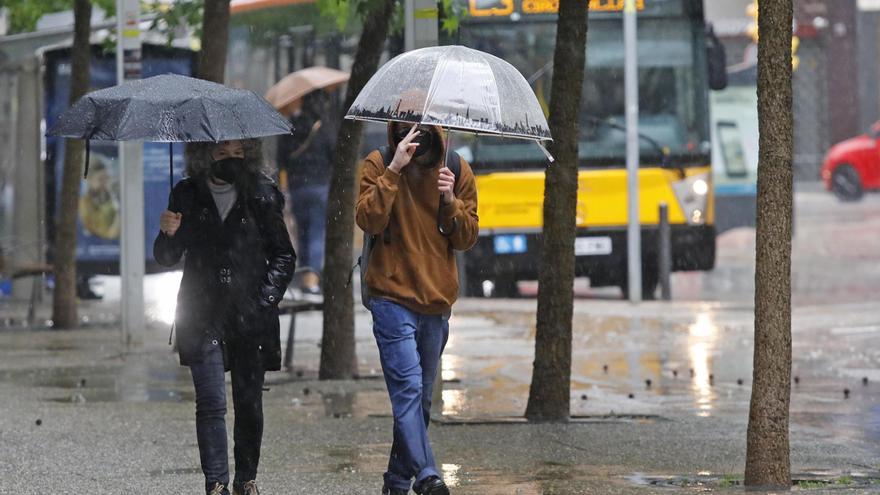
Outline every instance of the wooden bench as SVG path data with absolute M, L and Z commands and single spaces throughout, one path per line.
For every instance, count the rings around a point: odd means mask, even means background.
M 296 318 L 299 313 L 311 311 L 323 311 L 324 305 L 324 301 L 310 301 L 302 299 L 297 299 L 293 300 L 283 300 L 279 305 L 279 315 L 291 315 L 289 327 L 284 359 L 284 367 L 289 370 L 292 368 L 293 361 L 294 343 L 296 324 Z

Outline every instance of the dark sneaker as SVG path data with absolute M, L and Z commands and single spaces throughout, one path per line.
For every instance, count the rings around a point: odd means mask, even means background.
M 387 486 L 383 486 L 382 491 L 382 495 L 406 495 L 410 492 L 407 490 L 396 488 L 391 488 Z
M 415 486 L 414 487 L 414 491 L 420 495 L 450 495 L 450 493 L 447 486 L 443 480 L 437 476 L 430 476 Z
M 259 495 L 259 491 L 255 479 L 250 481 L 246 482 L 239 487 L 235 486 L 233 488 L 233 495 Z
M 229 495 L 229 492 L 226 486 L 218 482 L 214 484 L 212 488 L 208 491 L 208 495 Z

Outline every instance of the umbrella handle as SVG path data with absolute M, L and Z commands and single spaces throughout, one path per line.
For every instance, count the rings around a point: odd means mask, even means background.
M 173 190 L 173 173 L 174 175 L 173 168 L 173 143 L 169 142 L 169 179 L 170 191 Z
M 441 193 L 438 208 L 437 222 L 438 232 L 445 237 L 449 237 L 454 233 L 458 226 L 457 219 L 453 218 L 452 226 L 450 230 L 448 231 L 443 227 L 442 222 L 443 197 Z M 444 149 L 444 167 L 447 162 L 448 164 L 449 152 L 450 152 L 449 147 L 451 128 L 447 128 L 447 132 Z M 453 184 L 453 191 L 455 186 Z
M 85 155 L 84 172 L 83 179 L 86 179 L 88 174 L 89 169 L 90 153 L 90 140 L 86 138 L 85 143 Z
M 555 160 L 555 159 L 549 151 L 542 142 L 538 141 L 536 141 L 537 144 L 548 160 L 551 165 Z

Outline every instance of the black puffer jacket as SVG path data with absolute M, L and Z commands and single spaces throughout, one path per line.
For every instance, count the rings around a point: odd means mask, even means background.
M 178 349 L 182 366 L 200 362 L 207 346 L 215 342 L 234 342 L 233 347 L 224 349 L 235 353 L 235 346 L 256 347 L 265 370 L 279 370 L 281 360 L 279 322 L 277 307 L 293 275 L 296 257 L 282 215 L 283 197 L 274 182 L 263 175 L 249 194 L 239 190 L 238 197 L 225 221 L 221 220 L 210 191 L 203 180 L 183 179 L 174 187 L 169 202 L 168 210 L 182 213 L 180 228 L 172 238 L 160 232 L 154 243 L 154 255 L 157 262 L 166 266 L 173 266 L 185 255 L 183 275 L 179 292 L 175 321 Z

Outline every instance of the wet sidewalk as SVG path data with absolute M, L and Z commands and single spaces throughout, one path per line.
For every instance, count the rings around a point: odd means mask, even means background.
M 618 301 L 577 301 L 575 312 L 572 423 L 564 425 L 528 425 L 519 420 L 527 399 L 533 349 L 535 300 L 465 300 L 458 304 L 443 365 L 443 403 L 431 432 L 442 471 L 456 494 L 684 493 L 737 490 L 743 468 L 751 374 L 752 310 L 747 304 L 686 302 L 630 304 Z M 0 493 L 197 493 L 201 482 L 195 438 L 193 396 L 187 369 L 179 367 L 167 343 L 167 325 L 156 323 L 144 335 L 144 346 L 127 355 L 122 352 L 118 330 L 110 321 L 74 332 L 0 330 L 0 484 Z M 378 494 L 391 440 L 391 417 L 366 312 L 357 314 L 360 381 L 316 382 L 320 334 L 320 317 L 306 314 L 299 318 L 293 373 L 271 373 L 265 399 L 266 427 L 260 479 L 264 493 L 342 494 Z M 797 381 L 792 394 L 792 463 L 801 488 L 812 493 L 872 490 L 880 460 L 878 348 L 873 345 L 880 330 L 880 317 L 871 303 L 799 306 L 794 313 L 794 368 Z M 90 306 L 87 316 L 108 314 L 109 306 Z

